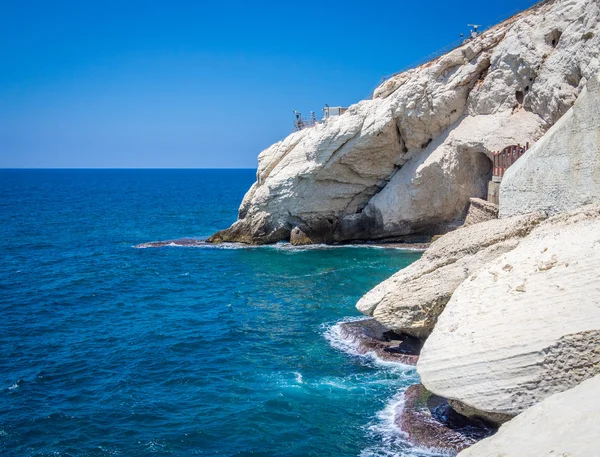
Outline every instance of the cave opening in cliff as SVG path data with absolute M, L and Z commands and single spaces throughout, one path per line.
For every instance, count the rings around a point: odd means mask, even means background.
M 516 100 L 519 105 L 522 105 L 524 102 L 524 92 L 520 90 L 517 90 L 515 94 Z
M 555 29 L 548 33 L 545 38 L 547 43 L 554 48 L 557 46 L 560 40 L 562 33 L 562 31 Z

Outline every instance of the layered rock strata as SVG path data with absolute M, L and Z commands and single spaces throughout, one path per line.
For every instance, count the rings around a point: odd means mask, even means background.
M 423 348 L 417 368 L 424 385 L 433 392 L 449 399 L 456 410 L 467 416 L 480 416 L 499 423 L 516 415 L 553 394 L 570 388 L 600 372 L 600 205 L 590 205 L 572 212 L 555 216 L 543 222 L 514 248 L 483 265 L 455 290 Z
M 543 456 L 570 457 L 589 457 L 598 455 L 598 412 L 600 395 L 600 375 L 595 377 L 566 392 L 553 395 L 527 410 L 501 427 L 497 434 L 478 443 L 460 453 L 458 457 L 488 457 L 492 456 L 513 457 L 539 457 Z
M 260 153 L 256 182 L 244 197 L 236 224 L 210 238 L 211 242 L 232 241 L 260 244 L 290 239 L 294 227 L 304 234 L 303 241 L 332 243 L 356 240 L 386 240 L 416 233 L 432 235 L 445 232 L 462 224 L 470 197 L 485 198 L 491 170 L 491 153 L 510 144 L 535 141 L 568 110 L 590 77 L 600 69 L 598 24 L 600 6 L 596 0 L 549 0 L 504 22 L 434 61 L 390 78 L 375 91 L 372 100 L 364 100 L 350 107 L 345 114 L 317 126 L 295 133 Z

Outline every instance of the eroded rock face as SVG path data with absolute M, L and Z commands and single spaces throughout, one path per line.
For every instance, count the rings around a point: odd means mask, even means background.
M 512 250 L 483 265 L 456 289 L 423 348 L 417 368 L 423 383 L 432 392 L 450 399 L 461 413 L 485 417 L 492 421 L 503 422 L 553 394 L 570 388 L 600 372 L 600 205 L 590 205 L 572 212 L 555 216 L 540 224 Z
M 538 137 L 543 133 L 543 127 L 539 117 L 531 113 L 521 111 L 513 114 L 505 113 L 495 115 L 467 116 L 433 142 L 396 173 L 385 188 L 373 197 L 361 215 L 351 215 L 341 220 L 340 227 L 347 220 L 367 215 L 370 222 L 369 231 L 357 234 L 347 230 L 345 236 L 357 235 L 365 239 L 374 239 L 398 234 L 419 232 L 432 235 L 446 232 L 463 224 L 471 197 L 485 197 L 492 170 L 492 163 L 487 156 L 501 144 L 507 144 L 515 138 Z M 360 228 L 361 224 L 352 224 Z
M 539 142 L 511 167 L 504 177 L 500 190 L 501 218 L 533 211 L 542 210 L 552 214 L 569 211 L 586 204 L 600 202 L 600 73 L 590 80 L 573 107 L 541 138 Z
M 260 244 L 289 239 L 291 230 L 297 226 L 311 241 L 329 243 L 356 240 L 385 240 L 416 233 L 431 235 L 445 232 L 462 224 L 470 197 L 485 198 L 487 182 L 491 173 L 490 154 L 510 144 L 535 141 L 569 108 L 589 78 L 599 70 L 600 34 L 596 33 L 600 7 L 596 0 L 557 0 L 547 2 L 499 25 L 466 44 L 427 64 L 391 78 L 376 90 L 373 98 L 351 106 L 345 114 L 318 126 L 295 133 L 260 153 L 256 182 L 246 195 L 240 208 L 238 221 L 231 227 L 214 235 L 209 241 L 237 241 Z
M 515 248 L 521 239 L 533 230 L 545 216 L 534 212 L 534 214 L 499 220 L 493 220 L 461 228 L 447 234 L 435 241 L 419 260 L 390 277 L 363 296 L 356 306 L 363 314 L 371 315 L 389 329 L 425 339 L 432 331 L 440 314 L 456 289 L 469 275 L 503 254 Z
M 553 395 L 532 407 L 502 426 L 497 434 L 478 443 L 460 453 L 458 457 L 487 457 L 491 456 L 514 457 L 538 457 L 547 456 L 590 457 L 598 454 L 598 399 L 600 399 L 600 376 L 596 376 L 565 392 Z

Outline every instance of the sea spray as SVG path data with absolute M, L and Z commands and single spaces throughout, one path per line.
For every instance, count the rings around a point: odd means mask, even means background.
M 382 372 L 388 386 L 394 388 L 395 392 L 385 403 L 382 409 L 378 411 L 363 428 L 374 444 L 367 447 L 361 451 L 360 457 L 429 457 L 443 455 L 438 452 L 417 448 L 409 444 L 406 439 L 406 435 L 396 425 L 397 414 L 404 404 L 404 392 L 409 385 L 418 384 L 420 380 L 414 366 L 383 359 L 374 351 L 364 352 L 359 349 L 357 339 L 345 337 L 341 327 L 344 323 L 363 321 L 369 319 L 363 316 L 353 316 L 344 318 L 335 322 L 323 324 L 321 327 L 324 337 L 332 347 L 359 361 L 364 365 L 374 367 Z M 371 382 L 380 383 L 381 372 L 378 376 L 372 376 Z

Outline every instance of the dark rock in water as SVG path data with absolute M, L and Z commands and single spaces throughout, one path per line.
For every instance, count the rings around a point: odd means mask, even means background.
M 201 240 L 189 238 L 183 238 L 179 239 L 162 241 L 159 241 L 144 243 L 135 246 L 135 248 L 154 248 L 168 246 L 180 246 L 184 247 L 195 246 L 201 246 L 206 244 L 205 240 Z
M 389 330 L 374 319 L 366 319 L 364 320 L 349 322 L 340 324 L 340 330 L 342 337 L 354 341 L 357 345 L 357 350 L 363 354 L 370 352 L 375 352 L 378 357 L 384 360 L 390 361 L 394 361 L 411 365 L 416 365 L 423 342 L 417 338 L 406 335 L 401 335 Z
M 313 244 L 313 241 L 307 236 L 305 232 L 298 227 L 294 227 L 290 234 L 290 243 L 295 246 L 308 245 Z
M 446 399 L 435 395 L 426 390 L 423 385 L 419 384 L 408 387 L 404 395 L 404 404 L 396 410 L 395 422 L 402 432 L 408 434 L 408 441 L 415 446 L 443 452 L 449 455 L 455 455 L 462 450 L 493 434 L 497 429 L 491 424 L 479 419 L 470 419 L 457 413 L 451 408 Z

